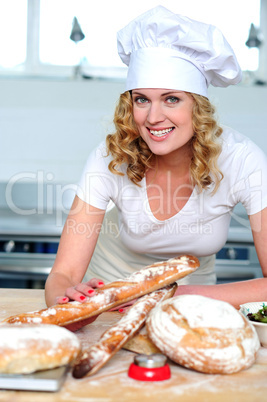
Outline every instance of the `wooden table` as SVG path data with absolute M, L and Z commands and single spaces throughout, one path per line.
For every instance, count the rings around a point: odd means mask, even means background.
M 70 372 L 60 391 L 55 393 L 41 392 L 11 391 L 0 391 L 0 401 L 21 402 L 103 402 L 153 401 L 206 402 L 262 402 L 267 400 L 267 349 L 261 348 L 255 364 L 249 369 L 232 375 L 210 375 L 195 372 L 171 363 L 170 364 L 172 374 L 171 379 L 163 382 L 140 382 L 129 378 L 127 374 L 128 368 L 134 357 L 134 353 L 124 350 L 119 351 L 96 375 L 78 380 L 73 378 Z M 45 307 L 43 290 L 5 289 L 0 289 L 0 320 L 11 315 L 40 309 Z M 76 332 L 84 346 L 92 344 L 97 340 L 101 333 L 121 317 L 118 312 L 103 314 L 93 323 Z

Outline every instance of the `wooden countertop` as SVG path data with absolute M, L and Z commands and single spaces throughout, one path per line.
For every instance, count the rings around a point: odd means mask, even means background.
M 140 382 L 129 378 L 127 374 L 128 368 L 134 357 L 134 353 L 124 350 L 119 351 L 96 375 L 78 380 L 73 378 L 70 372 L 60 391 L 55 393 L 41 392 L 11 391 L 0 391 L 0 401 L 33 402 L 114 402 L 151 401 L 155 402 L 159 401 L 200 402 L 261 402 L 266 400 L 267 390 L 267 349 L 261 348 L 255 364 L 249 369 L 232 375 L 211 375 L 199 373 L 184 368 L 172 363 L 170 365 L 172 375 L 170 380 L 159 382 Z M 5 289 L 0 289 L 0 320 L 11 315 L 40 309 L 45 307 L 43 290 Z M 103 314 L 93 323 L 76 332 L 83 345 L 93 344 L 104 331 L 121 317 L 118 312 Z

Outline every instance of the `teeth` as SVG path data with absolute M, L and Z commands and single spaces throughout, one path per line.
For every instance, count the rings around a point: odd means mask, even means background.
M 150 130 L 151 134 L 153 134 L 155 136 L 159 137 L 163 136 L 167 133 L 168 133 L 173 129 L 171 128 L 163 130 L 161 130 L 155 131 L 157 130 Z

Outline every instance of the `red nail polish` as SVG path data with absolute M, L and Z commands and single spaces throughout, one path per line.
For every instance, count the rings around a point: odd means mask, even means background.
M 118 310 L 121 314 L 122 313 L 124 312 L 124 309 L 122 308 Z
M 88 294 L 92 294 L 96 292 L 92 289 L 90 289 L 89 291 L 88 289 Z
M 85 300 L 86 297 L 84 296 L 80 296 L 80 300 L 82 301 Z
M 65 297 L 61 300 L 64 302 L 68 300 L 67 297 Z
M 104 284 L 104 282 L 100 281 L 98 282 L 98 286 L 103 286 Z

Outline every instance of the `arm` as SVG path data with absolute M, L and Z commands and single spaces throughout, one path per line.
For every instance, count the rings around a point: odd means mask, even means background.
M 59 302 L 66 302 L 70 299 L 81 301 L 86 301 L 86 294 L 90 297 L 90 290 L 92 294 L 92 287 L 98 287 L 97 281 L 93 280 L 86 284 L 81 283 L 86 271 L 95 247 L 104 217 L 105 211 L 91 206 L 80 199 L 76 196 L 63 230 L 55 262 L 46 282 L 45 291 L 45 295 L 47 306 L 51 306 Z
M 240 304 L 253 301 L 263 301 L 267 299 L 267 278 L 263 278 L 261 279 L 256 279 L 238 282 L 224 284 L 214 285 L 184 285 L 178 286 L 175 296 L 186 294 L 196 294 L 201 295 L 212 298 L 225 301 L 231 304 L 236 308 L 239 308 Z
M 254 242 L 258 257 L 262 270 L 264 278 L 219 285 L 179 285 L 175 295 L 188 294 L 198 294 L 212 298 L 226 301 L 238 308 L 240 304 L 252 301 L 267 301 L 267 207 L 264 210 L 249 217 L 251 227 L 253 235 Z

